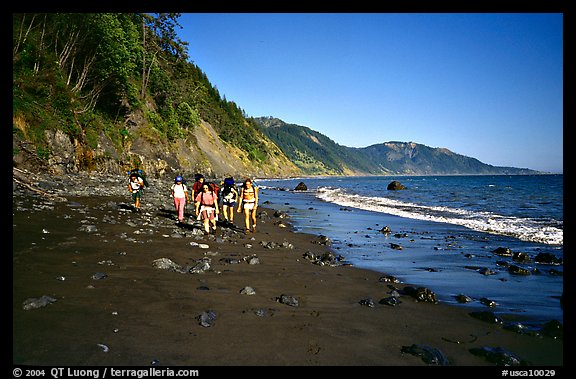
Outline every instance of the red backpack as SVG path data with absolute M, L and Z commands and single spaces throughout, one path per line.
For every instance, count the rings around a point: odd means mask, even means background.
M 208 182 L 210 183 L 207 183 L 210 189 L 210 190 L 214 192 L 217 197 L 219 194 L 220 187 L 216 183 L 212 182 Z

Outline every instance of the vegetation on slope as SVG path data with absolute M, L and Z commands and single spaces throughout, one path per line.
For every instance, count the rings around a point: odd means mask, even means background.
M 31 145 L 40 161 L 46 162 L 52 151 L 52 147 L 46 137 L 46 130 L 60 130 L 86 151 L 97 147 L 99 136 L 104 133 L 118 152 L 117 164 L 130 159 L 126 154 L 126 149 L 134 139 L 143 136 L 162 145 L 189 139 L 202 120 L 212 125 L 222 140 L 246 153 L 249 160 L 265 165 L 270 154 L 282 154 L 266 138 L 252 120 L 245 118 L 245 112 L 234 103 L 223 98 L 198 66 L 188 61 L 187 44 L 176 36 L 179 14 L 109 13 L 51 14 L 13 14 L 13 139 L 27 144 L 15 143 L 13 154 L 17 155 L 22 147 Z M 99 164 L 95 160 L 112 159 L 88 154 L 79 169 L 85 169 Z M 138 118 L 139 128 L 132 128 L 129 121 Z

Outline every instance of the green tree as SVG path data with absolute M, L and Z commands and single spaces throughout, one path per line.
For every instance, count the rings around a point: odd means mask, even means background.
M 193 128 L 200 124 L 200 118 L 196 110 L 192 108 L 189 104 L 185 102 L 181 102 L 178 106 L 177 110 L 178 118 L 181 126 L 187 128 Z

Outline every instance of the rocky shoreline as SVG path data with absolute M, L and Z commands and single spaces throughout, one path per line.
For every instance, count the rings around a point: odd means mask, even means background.
M 396 282 L 392 277 L 349 266 L 324 243 L 322 237 L 293 232 L 287 216 L 264 205 L 258 214 L 259 232 L 245 236 L 238 213 L 233 226 L 220 225 L 215 235 L 205 236 L 187 209 L 186 223 L 178 223 L 169 194 L 170 179 L 155 179 L 142 198 L 142 213 L 132 212 L 125 177 L 86 173 L 55 176 L 15 170 L 13 185 L 13 364 L 35 365 L 234 366 L 373 366 L 425 366 L 429 365 L 472 366 L 516 365 L 563 366 L 563 338 L 556 332 L 528 335 L 503 328 L 501 324 L 470 315 L 468 311 L 432 301 L 434 295 L 420 287 Z

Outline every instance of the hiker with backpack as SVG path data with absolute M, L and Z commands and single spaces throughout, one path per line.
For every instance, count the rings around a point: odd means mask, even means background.
M 203 175 L 198 173 L 194 175 L 195 181 L 192 187 L 192 198 L 196 200 L 197 195 L 202 192 L 202 187 L 204 183 L 205 179 Z
M 133 171 L 130 173 L 128 186 L 128 190 L 131 194 L 132 201 L 134 202 L 134 209 L 136 212 L 140 212 L 141 202 L 142 193 L 145 185 L 143 178 L 137 174 L 139 173 Z
M 219 213 L 218 204 L 218 196 L 208 183 L 203 183 L 201 192 L 195 197 L 195 211 L 198 220 L 202 220 L 204 225 L 204 230 L 205 234 L 210 234 L 210 224 L 214 232 L 216 229 L 216 221 Z
M 237 212 L 240 213 L 243 209 L 245 217 L 245 233 L 256 232 L 256 213 L 258 205 L 258 187 L 254 185 L 252 180 L 248 177 L 243 183 L 239 197 L 239 200 Z M 252 228 L 250 228 L 250 220 L 252 220 Z
M 221 191 L 222 207 L 224 218 L 224 223 L 233 223 L 234 213 L 234 207 L 239 195 L 237 190 L 235 184 L 233 177 L 228 177 L 224 179 L 222 185 L 223 187 Z
M 190 204 L 190 199 L 188 193 L 188 189 L 181 175 L 175 177 L 175 183 L 171 187 L 171 195 L 173 199 L 179 223 L 183 221 L 184 217 L 184 213 L 186 204 Z

